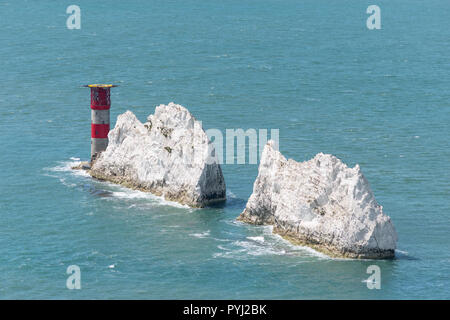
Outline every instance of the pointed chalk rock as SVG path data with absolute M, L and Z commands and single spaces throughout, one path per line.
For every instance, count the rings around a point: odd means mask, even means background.
M 258 175 L 254 184 L 253 191 L 244 210 L 237 220 L 255 224 L 269 224 L 274 226 L 274 231 L 296 244 L 307 245 L 332 256 L 352 258 L 389 258 L 394 256 L 397 239 L 397 234 L 389 217 L 383 213 L 382 208 L 375 199 L 368 182 L 362 174 L 358 165 L 353 168 L 349 168 L 337 158 L 331 155 L 319 153 L 311 160 L 299 163 L 291 159 L 287 160 L 282 154 L 273 148 L 274 142 L 270 140 L 263 150 Z
M 142 124 L 130 110 L 118 116 L 115 128 L 110 131 L 108 135 L 109 143 L 107 148 L 95 161 L 90 172 L 93 177 L 121 184 L 125 186 L 150 192 L 163 197 L 168 200 L 174 201 L 194 207 L 203 207 L 212 202 L 224 200 L 226 196 L 226 188 L 220 165 L 215 157 L 214 146 L 208 138 L 201 125 L 185 107 L 172 103 L 156 107 L 155 114 L 148 116 L 146 123 Z

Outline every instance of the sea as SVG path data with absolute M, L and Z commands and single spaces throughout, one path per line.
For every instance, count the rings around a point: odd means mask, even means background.
M 450 299 L 450 2 L 446 0 L 340 0 L 223 0 L 37 1 L 0 1 L 0 299 Z M 174 101 L 188 108 L 206 130 L 251 129 L 279 130 L 279 150 L 288 158 L 304 162 L 320 152 L 334 154 L 349 166 L 359 164 L 384 212 L 391 217 L 399 237 L 395 260 L 356 260 L 332 258 L 306 247 L 293 245 L 273 233 L 270 226 L 249 225 L 235 221 L 245 207 L 258 171 L 258 163 L 224 163 L 222 167 L 227 187 L 227 202 L 206 208 L 193 209 L 150 194 L 99 181 L 70 167 L 90 159 L 90 92 L 83 84 L 108 83 L 119 85 L 111 90 L 111 126 L 120 114 L 130 109 L 143 122 L 156 106 Z M 78 6 L 80 15 L 72 18 L 71 4 Z M 74 281 L 73 265 L 79 268 Z M 79 29 L 72 24 L 79 18 Z

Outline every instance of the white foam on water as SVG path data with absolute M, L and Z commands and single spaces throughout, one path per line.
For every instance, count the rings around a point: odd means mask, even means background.
M 54 167 L 48 168 L 44 168 L 44 170 L 54 172 L 68 172 L 76 176 L 90 177 L 90 175 L 84 170 L 76 170 L 72 169 L 72 168 L 81 164 L 81 161 L 62 161 L 64 162 L 60 162 L 60 164 Z
M 248 255 L 245 253 L 245 249 L 236 250 L 232 250 L 220 248 L 220 249 L 224 250 L 228 250 L 227 251 L 214 253 L 213 256 L 213 258 L 225 258 L 238 259 L 239 257 L 244 258 Z
M 150 200 L 159 205 L 165 205 L 180 208 L 195 210 L 186 205 L 164 199 L 164 197 L 155 195 L 151 193 L 127 188 L 110 182 L 104 181 L 100 181 L 96 180 L 96 183 L 110 186 L 118 191 L 112 191 L 112 197 L 105 197 L 102 199 L 108 200 L 116 198 L 117 199 L 146 199 Z M 71 157 L 71 161 L 63 161 L 58 165 L 54 167 L 48 168 L 44 168 L 44 170 L 58 173 L 60 172 L 65 173 L 69 173 L 75 176 L 87 177 L 93 179 L 85 170 L 76 170 L 71 168 L 79 165 L 83 162 L 78 160 L 81 158 Z M 57 177 L 60 181 L 60 182 L 69 187 L 77 186 L 75 184 L 68 184 L 64 178 Z M 130 205 L 133 206 L 134 204 Z
M 284 255 L 307 256 L 321 259 L 341 261 L 347 261 L 352 259 L 331 257 L 308 246 L 296 245 L 285 239 L 281 236 L 273 232 L 273 226 L 269 225 L 259 226 L 261 225 L 251 225 L 234 219 L 223 221 L 227 224 L 240 227 L 251 228 L 252 231 L 261 231 L 261 236 L 252 236 L 246 237 L 247 241 L 235 242 L 234 245 L 246 248 L 244 249 L 230 249 L 231 252 L 225 253 L 219 253 L 214 256 L 217 257 L 230 257 L 237 254 L 238 255 L 243 253 L 241 252 L 246 252 L 251 255 Z M 357 261 L 362 259 L 353 259 Z M 257 248 L 258 246 L 262 248 Z
M 232 199 L 237 198 L 235 194 L 232 192 L 228 190 L 226 192 L 227 198 Z
M 264 243 L 265 241 L 264 237 L 262 236 L 257 236 L 253 237 L 247 237 L 247 239 L 260 243 Z
M 262 232 L 265 236 L 268 242 L 270 241 L 271 243 L 287 247 L 288 252 L 299 252 L 306 253 L 310 256 L 316 257 L 322 259 L 341 259 L 339 258 L 333 258 L 310 247 L 300 245 L 296 245 L 289 241 L 285 239 L 281 236 L 273 232 L 273 226 L 261 226 Z
M 308 254 L 308 255 L 323 259 L 342 260 L 339 258 L 335 258 L 331 257 L 308 246 L 296 245 L 285 239 L 281 236 L 277 234 L 271 233 L 271 236 L 275 238 L 279 241 L 284 243 L 287 246 L 294 251 L 301 251 Z M 272 225 L 270 229 L 273 229 Z
M 240 247 L 244 248 L 246 253 L 250 255 L 258 256 L 263 255 L 283 255 L 287 252 L 283 249 L 277 249 L 272 246 L 273 245 L 262 246 L 253 242 L 247 241 L 235 241 L 233 244 Z
M 233 240 L 227 239 L 213 238 L 211 239 L 221 242 L 230 242 Z
M 67 184 L 66 179 L 62 178 L 59 178 L 59 181 L 64 185 L 68 187 L 72 188 L 76 186 L 76 184 L 72 183 L 68 183 Z
M 128 191 L 118 191 L 112 192 L 112 196 L 117 198 L 128 199 L 144 199 L 151 198 L 146 194 L 142 192 L 132 192 L 135 190 L 129 190 L 131 191 L 126 190 Z
M 205 238 L 210 236 L 210 230 L 208 230 L 206 231 L 201 233 L 197 233 L 189 234 L 190 236 L 198 238 Z
M 59 178 L 59 176 L 51 174 L 44 173 L 43 176 L 45 176 L 55 178 Z
M 397 249 L 395 251 L 395 258 L 398 259 L 414 259 L 414 258 L 410 256 L 410 254 L 406 251 L 401 250 Z
M 222 250 L 222 252 L 214 253 L 213 256 L 215 258 L 223 258 L 242 259 L 246 259 L 249 255 L 252 256 L 281 255 L 285 255 L 286 251 L 282 249 L 281 250 L 270 245 L 264 246 L 260 244 L 253 241 L 245 241 L 240 240 L 232 242 L 229 246 L 218 246 L 218 248 Z
M 219 55 L 215 55 L 209 57 L 215 58 L 219 58 L 228 57 L 228 54 L 223 54 Z
M 161 196 L 157 196 L 151 193 L 138 190 L 131 189 L 108 182 L 101 182 L 110 186 L 114 188 L 118 188 L 120 191 L 112 191 L 112 197 L 118 199 L 131 199 L 129 200 L 138 199 L 147 199 L 155 202 L 160 205 L 166 205 L 179 208 L 192 209 L 188 206 L 172 201 L 167 200 Z
M 270 235 L 271 237 L 275 238 L 279 241 L 282 242 L 294 251 L 300 251 L 314 257 L 321 259 L 337 261 L 347 261 L 354 260 L 358 261 L 371 260 L 369 259 L 346 258 L 332 257 L 305 245 L 298 245 L 294 244 L 288 240 L 287 240 L 278 234 L 273 233 L 273 226 L 263 226 L 264 230 L 264 234 Z
M 250 225 L 244 222 L 233 219 L 231 220 L 225 220 L 224 222 L 229 225 L 240 226 L 248 226 Z

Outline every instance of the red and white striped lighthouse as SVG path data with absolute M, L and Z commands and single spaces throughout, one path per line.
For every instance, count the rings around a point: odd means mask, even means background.
M 111 103 L 110 98 L 110 88 L 115 87 L 117 85 L 103 84 L 92 84 L 86 86 L 91 88 L 91 162 L 97 158 L 100 152 L 106 150 L 108 143 L 108 135 L 110 128 L 110 107 Z

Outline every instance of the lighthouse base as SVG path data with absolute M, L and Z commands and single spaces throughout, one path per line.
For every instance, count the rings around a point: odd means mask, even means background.
M 105 151 L 108 145 L 108 138 L 91 138 L 91 162 L 95 161 L 98 157 L 100 153 L 100 152 Z

